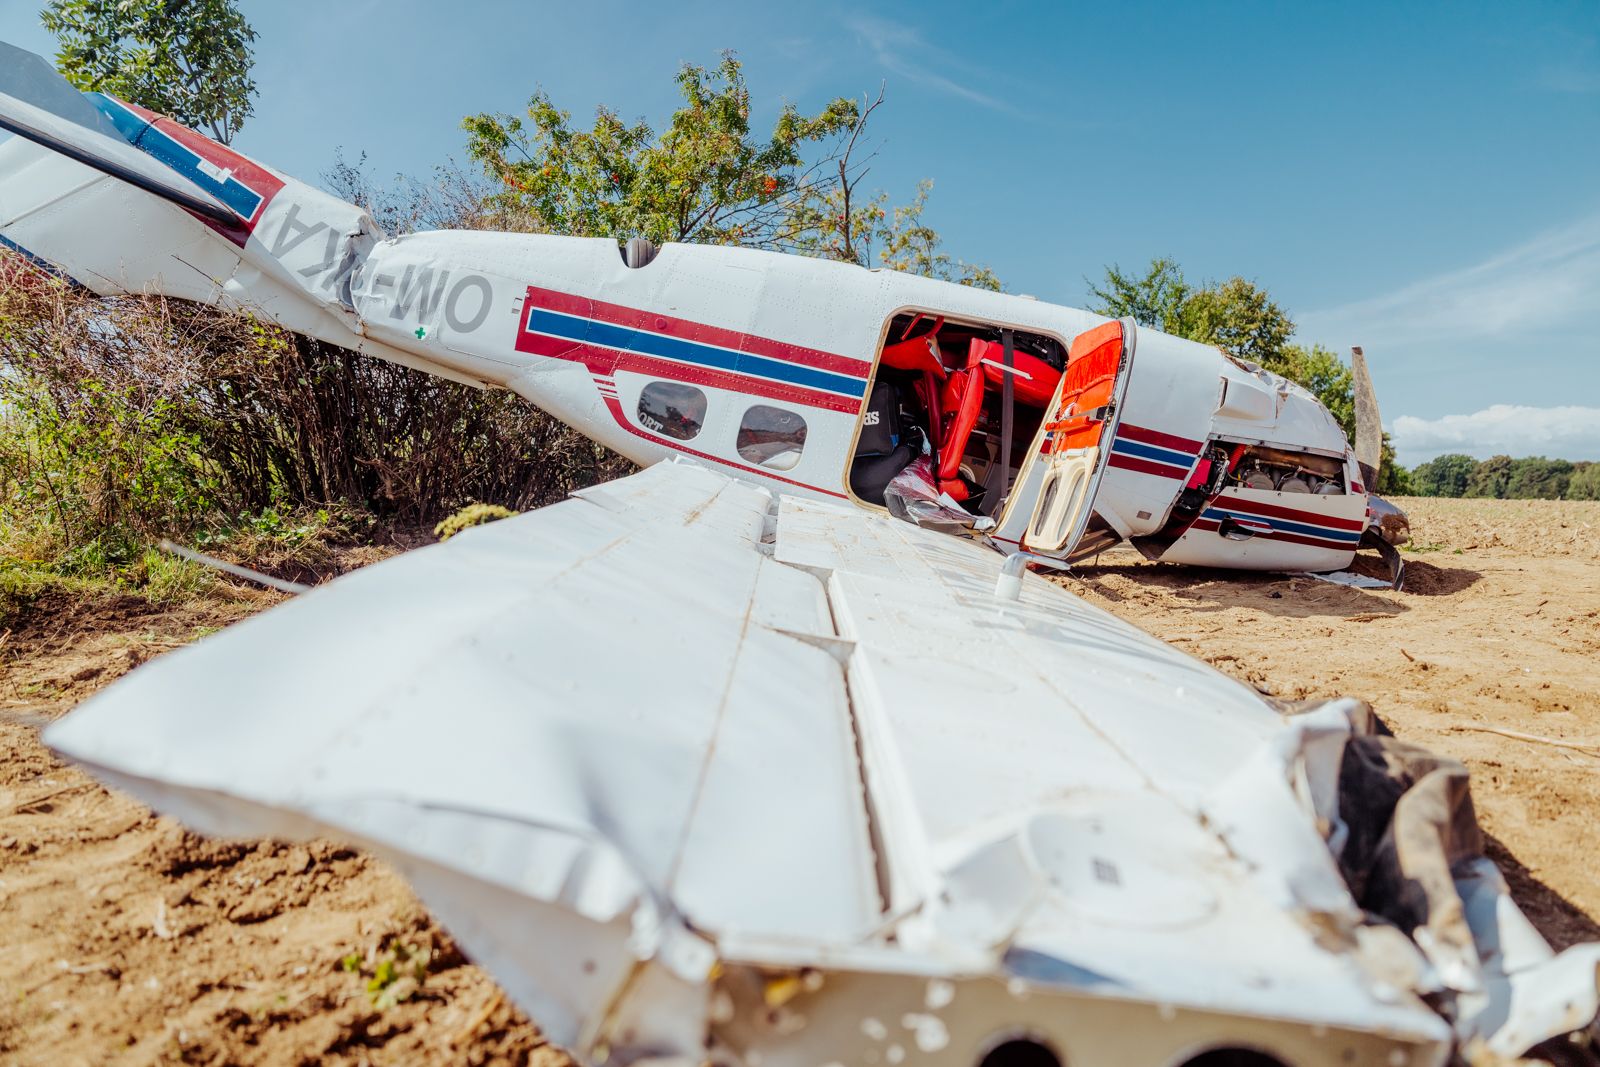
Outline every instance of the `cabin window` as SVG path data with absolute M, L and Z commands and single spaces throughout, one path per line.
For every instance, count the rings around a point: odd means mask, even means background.
M 699 434 L 703 425 L 707 408 L 707 398 L 701 390 L 687 384 L 657 381 L 647 384 L 641 392 L 637 408 L 637 419 L 642 426 L 655 433 L 682 441 L 692 440 Z
M 793 469 L 798 463 L 802 454 L 807 434 L 807 425 L 803 417 L 793 411 L 769 405 L 756 405 L 747 410 L 739 427 L 736 444 L 739 456 L 748 462 L 767 469 L 787 471 Z

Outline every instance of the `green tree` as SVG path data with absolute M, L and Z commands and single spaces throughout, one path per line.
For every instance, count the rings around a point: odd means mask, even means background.
M 1496 455 L 1477 464 L 1468 480 L 1465 496 L 1475 498 L 1506 498 L 1514 462 L 1508 455 Z
M 480 114 L 462 120 L 469 135 L 468 152 L 498 189 L 488 197 L 495 215 L 531 229 L 577 235 L 739 245 L 785 251 L 898 270 L 993 290 L 1002 287 L 991 270 L 956 259 L 944 250 L 941 237 L 923 218 L 932 181 L 921 182 L 911 203 L 892 208 L 885 192 L 867 196 L 860 187 L 868 167 L 854 155 L 864 142 L 867 120 L 884 99 L 855 101 L 841 96 L 810 117 L 790 105 L 782 109 L 769 136 L 757 137 L 750 126 L 750 96 L 739 60 L 727 53 L 714 71 L 686 64 L 676 77 L 683 101 L 660 136 L 642 120 L 627 125 L 610 108 L 598 108 L 592 128 L 578 131 L 542 90 L 531 99 L 526 117 Z
M 1418 496 L 1460 498 L 1466 494 L 1469 482 L 1479 462 L 1469 455 L 1456 453 L 1442 455 L 1416 467 L 1411 474 L 1412 483 Z
M 1116 264 L 1108 267 L 1103 285 L 1090 285 L 1090 294 L 1099 302 L 1090 309 L 1110 317 L 1133 317 L 1136 322 L 1169 334 L 1218 347 L 1233 356 L 1287 376 L 1285 350 L 1295 324 L 1263 288 L 1241 277 L 1196 288 L 1187 283 L 1178 265 L 1171 259 L 1157 258 L 1142 277 L 1123 271 Z
M 1295 324 L 1261 287 L 1238 276 L 1217 285 L 1208 286 L 1191 292 L 1179 311 L 1180 336 L 1218 347 L 1238 358 L 1288 377 L 1285 349 Z
M 256 87 L 250 75 L 255 32 L 237 8 L 235 0 L 51 0 L 40 15 L 42 23 L 60 42 L 56 63 L 65 77 L 81 90 L 106 92 L 169 116 L 228 144 L 251 114 Z
M 1374 491 L 1381 495 L 1388 496 L 1415 495 L 1414 485 L 1409 471 L 1396 461 L 1395 452 L 1389 435 L 1386 431 L 1382 437 L 1382 444 L 1378 483 Z
M 1575 465 L 1575 470 L 1568 484 L 1567 498 L 1575 500 L 1600 500 L 1600 463 L 1581 462 Z
M 856 101 L 840 97 L 810 117 L 789 104 L 782 109 L 769 135 L 759 137 L 752 133 L 750 97 L 739 60 L 727 53 L 714 71 L 686 64 L 676 78 L 684 102 L 659 136 L 644 120 L 626 124 L 612 109 L 601 107 L 590 130 L 573 129 L 570 114 L 557 108 L 542 89 L 528 104 L 527 117 L 481 114 L 465 118 L 469 154 L 502 189 L 493 196 L 500 206 L 527 214 L 538 228 L 573 235 L 775 247 L 788 231 L 788 205 L 818 167 L 806 165 L 805 148 L 852 132 L 861 114 Z
M 942 249 L 942 237 L 921 219 L 933 184 L 931 178 L 918 183 L 917 192 L 911 204 L 894 208 L 885 227 L 879 233 L 882 249 L 878 265 L 891 269 L 999 292 L 1002 287 L 996 275 L 987 267 L 969 264 L 953 258 Z
M 870 268 L 885 268 L 994 291 L 1003 288 L 998 278 L 990 268 L 961 261 L 944 252 L 942 236 L 922 219 L 933 181 L 920 181 L 911 204 L 890 208 L 887 194 L 880 192 L 867 201 L 845 208 L 846 185 L 834 183 L 826 190 L 811 189 L 796 202 L 791 218 L 792 251 L 851 262 Z
M 1176 262 L 1168 258 L 1153 259 L 1149 269 L 1143 276 L 1134 276 L 1114 264 L 1106 268 L 1106 278 L 1102 286 L 1090 285 L 1090 293 L 1099 303 L 1090 309 L 1111 318 L 1132 318 L 1140 325 L 1185 337 L 1182 309 L 1192 292 Z
M 1542 457 L 1527 457 L 1514 461 L 1505 494 L 1512 499 L 1559 499 L 1565 496 L 1574 467 L 1570 462 L 1558 459 L 1553 460 Z

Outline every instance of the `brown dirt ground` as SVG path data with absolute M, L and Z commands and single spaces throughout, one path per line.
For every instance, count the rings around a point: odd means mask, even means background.
M 37 741 L 37 726 L 148 658 L 276 602 L 276 595 L 241 591 L 168 609 L 132 597 L 46 598 L 0 639 L 0 961 L 0 1061 L 19 1064 L 533 1064 L 542 1067 L 569 1064 L 434 925 L 400 880 L 376 861 L 338 845 L 205 841 L 55 760 Z M 1590 867 L 1600 811 L 1600 503 L 1408 500 L 1416 541 L 1407 593 L 1353 590 L 1306 578 L 1256 577 L 1148 564 L 1119 550 L 1066 581 L 1086 597 L 1263 690 L 1289 699 L 1348 693 L 1368 699 L 1398 735 L 1462 758 L 1472 767 L 1479 815 L 1518 899 L 1555 945 L 1600 938 L 1600 879 Z M 374 1007 L 367 981 L 397 949 L 424 963 L 421 984 L 405 978 L 393 988 L 411 995 L 392 1007 Z M 1486 730 L 1510 730 L 1580 747 L 1515 739 Z
M 22 1065 L 166 1064 L 345 1065 L 435 1063 L 558 1066 L 571 1064 L 451 943 L 394 873 L 360 853 L 328 842 L 296 847 L 269 841 L 221 842 L 201 838 L 55 759 L 37 740 L 38 727 L 150 657 L 193 640 L 283 599 L 279 594 L 225 587 L 206 601 L 165 608 L 134 596 L 45 597 L 0 635 L 0 929 L 0 1063 Z M 400 955 L 426 962 L 422 984 L 404 976 L 393 989 L 411 991 L 404 1001 L 379 1009 L 367 985 L 381 964 Z M 342 553 L 340 570 L 393 552 L 369 549 Z

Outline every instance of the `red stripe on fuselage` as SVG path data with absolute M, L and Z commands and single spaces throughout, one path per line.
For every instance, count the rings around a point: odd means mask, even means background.
M 1208 506 L 1226 510 L 1278 518 L 1286 520 L 1359 532 L 1365 529 L 1365 519 L 1351 519 L 1296 509 L 1249 499 L 1224 495 L 1218 495 L 1209 502 Z
M 866 378 L 871 368 L 870 362 L 719 327 L 702 324 L 654 312 L 529 286 L 527 304 L 561 313 L 641 330 L 657 334 L 858 378 Z M 859 408 L 859 403 L 852 403 L 851 411 Z M 527 317 L 525 312 L 523 324 L 525 330 Z
M 1202 441 L 1183 438 L 1165 432 L 1122 423 L 1116 432 L 1117 437 L 1194 454 L 1198 453 L 1203 444 Z

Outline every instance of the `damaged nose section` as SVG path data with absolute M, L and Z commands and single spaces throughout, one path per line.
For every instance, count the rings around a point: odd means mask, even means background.
M 1406 544 L 1410 539 L 1409 517 L 1397 506 L 1378 496 L 1370 495 L 1368 505 L 1370 513 L 1368 528 L 1372 530 L 1385 542 L 1396 547 Z
M 1410 528 L 1408 516 L 1395 505 L 1376 495 L 1370 495 L 1368 499 L 1368 519 L 1360 541 L 1360 547 L 1375 550 L 1389 568 L 1391 587 L 1398 590 L 1403 588 L 1405 565 L 1398 548 L 1410 541 Z

